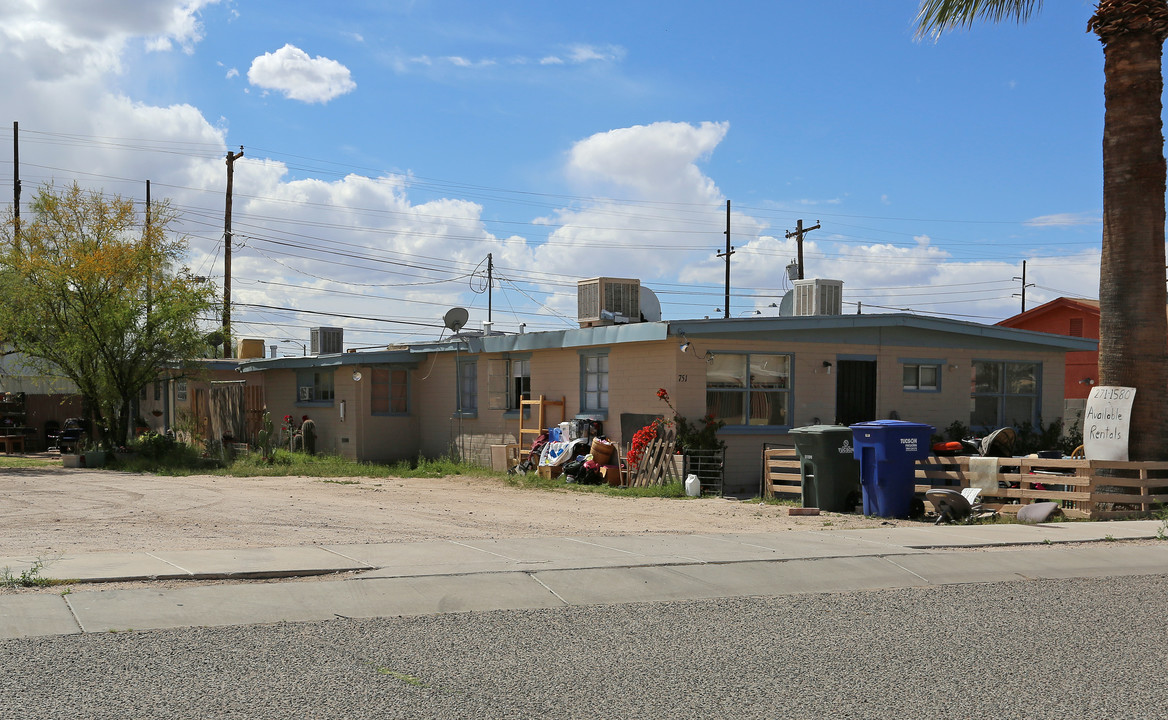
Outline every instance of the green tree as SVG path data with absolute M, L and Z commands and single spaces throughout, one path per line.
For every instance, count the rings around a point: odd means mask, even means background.
M 214 287 L 197 281 L 185 267 L 177 267 L 187 249 L 186 240 L 167 231 L 176 219 L 164 202 L 151 207 L 149 222 L 136 212 L 132 201 L 83 190 L 76 184 L 62 191 L 46 185 L 32 198 L 32 220 L 22 218 L 18 231 L 9 217 L 0 236 L 0 324 L 6 341 L 44 371 L 63 375 L 73 381 L 109 432 L 108 440 L 125 440 L 132 431 L 131 405 L 142 387 L 158 379 L 164 369 L 200 355 L 207 348 L 198 318 L 212 307 Z
M 1168 323 L 1166 319 L 1165 262 L 1165 195 L 1166 175 L 1162 128 L 1162 48 L 1168 33 L 1168 0 L 1100 0 L 1086 27 L 1097 35 L 1103 46 L 1105 113 L 1103 145 L 1103 231 L 1099 294 L 1101 315 L 1099 363 L 1101 384 L 1136 387 L 1138 391 L 1132 413 L 1129 452 L 1133 460 L 1168 460 Z M 918 35 L 938 35 L 949 29 L 971 26 L 977 19 L 1025 21 L 1041 7 L 1041 0 L 922 0 L 918 16 Z

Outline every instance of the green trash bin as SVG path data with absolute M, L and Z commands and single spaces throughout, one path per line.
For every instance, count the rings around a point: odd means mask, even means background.
M 812 425 L 789 430 L 800 458 L 803 506 L 834 512 L 854 512 L 857 505 L 861 502 L 860 463 L 854 456 L 853 441 L 853 431 L 848 426 L 822 425 Z

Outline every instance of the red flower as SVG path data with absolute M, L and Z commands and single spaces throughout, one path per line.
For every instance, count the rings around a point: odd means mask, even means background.
M 639 465 L 639 461 L 650 443 L 657 437 L 657 425 L 653 423 L 642 428 L 635 433 L 632 440 L 628 456 L 628 461 L 631 467 Z
M 665 388 L 659 388 L 657 392 L 657 397 L 664 400 L 668 401 L 668 394 Z

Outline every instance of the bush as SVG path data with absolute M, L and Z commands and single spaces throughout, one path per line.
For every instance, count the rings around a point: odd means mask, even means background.
M 177 444 L 173 437 L 153 432 L 147 432 L 134 439 L 128 448 L 131 452 L 137 452 L 141 457 L 151 460 L 160 460 L 173 452 Z

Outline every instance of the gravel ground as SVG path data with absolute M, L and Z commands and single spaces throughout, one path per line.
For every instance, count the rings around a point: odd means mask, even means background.
M 882 525 L 883 520 L 829 512 L 817 517 L 792 517 L 784 506 L 738 502 L 712 497 L 696 499 L 632 498 L 562 490 L 552 491 L 513 488 L 497 478 L 452 477 L 439 479 L 351 478 L 344 484 L 306 477 L 237 478 L 213 476 L 172 477 L 56 468 L 0 468 L 0 557 L 43 557 L 82 552 L 179 550 L 402 542 L 442 539 L 546 537 L 648 533 L 748 533 L 831 528 L 847 529 Z
M 54 637 L 0 642 L 0 718 L 692 718 L 1008 718 L 1163 718 L 1168 716 L 1168 688 L 1161 679 L 1168 654 L 1161 627 L 1168 612 L 1168 576 L 952 586 L 889 591 L 462 614 L 389 619 Z

